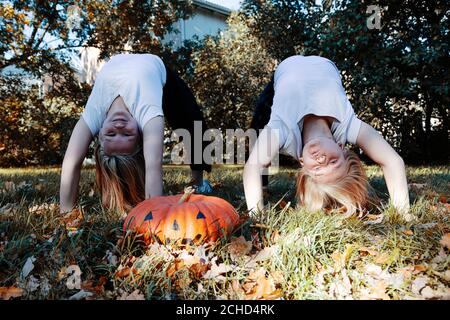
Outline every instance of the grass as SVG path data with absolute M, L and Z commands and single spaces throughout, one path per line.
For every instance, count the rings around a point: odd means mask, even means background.
M 9 298 L 8 292 L 16 289 L 15 299 L 290 299 L 448 299 L 450 278 L 449 263 L 449 252 L 444 240 L 450 229 L 449 217 L 450 171 L 448 167 L 417 167 L 408 169 L 408 178 L 415 222 L 405 222 L 387 204 L 364 217 L 344 219 L 339 213 L 307 212 L 295 206 L 295 169 L 284 168 L 270 179 L 268 209 L 253 221 L 243 219 L 243 224 L 230 238 L 206 245 L 183 248 L 173 248 L 156 244 L 146 247 L 137 235 L 121 233 L 122 219 L 118 213 L 103 209 L 94 190 L 94 170 L 83 169 L 79 197 L 79 207 L 85 215 L 80 225 L 68 231 L 62 223 L 58 212 L 59 168 L 0 169 L 0 297 Z M 221 166 L 213 169 L 208 178 L 214 187 L 214 195 L 227 199 L 245 217 L 245 202 L 242 183 L 242 167 L 236 166 L 231 167 Z M 167 166 L 164 172 L 164 185 L 166 194 L 179 194 L 190 181 L 190 173 L 187 167 Z M 379 167 L 369 166 L 367 170 L 372 185 L 380 197 L 386 201 L 386 187 Z

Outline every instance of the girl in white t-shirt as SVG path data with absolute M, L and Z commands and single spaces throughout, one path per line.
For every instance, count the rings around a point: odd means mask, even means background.
M 102 203 L 105 207 L 123 212 L 127 211 L 146 198 L 162 195 L 163 191 L 162 169 L 164 126 L 164 117 L 173 130 L 180 128 L 188 130 L 194 138 L 194 121 L 201 121 L 203 130 L 207 130 L 201 111 L 188 87 L 177 75 L 167 68 L 159 57 L 151 54 L 120 54 L 113 57 L 103 66 L 96 79 L 94 86 L 84 110 L 72 133 L 62 165 L 60 192 L 60 211 L 65 212 L 72 210 L 75 204 L 78 188 L 81 166 L 93 139 L 98 135 L 98 143 L 95 151 L 96 167 L 96 181 L 102 197 Z M 207 193 L 212 191 L 209 183 L 203 179 L 203 170 L 210 171 L 212 167 L 203 162 L 197 164 L 191 163 L 193 179 L 199 192 Z M 194 142 L 190 143 L 193 151 Z
M 279 63 L 272 80 L 260 96 L 253 119 L 251 127 L 255 129 L 262 129 L 245 166 L 243 175 L 246 200 L 249 212 L 263 209 L 263 185 L 267 183 L 267 176 L 262 182 L 261 175 L 263 168 L 268 166 L 273 158 L 279 152 L 297 159 L 302 167 L 298 174 L 297 183 L 297 194 L 300 204 L 312 211 L 327 207 L 340 206 L 344 207 L 349 215 L 366 205 L 368 198 L 368 181 L 357 154 L 343 148 L 347 142 L 358 145 L 369 157 L 381 166 L 393 205 L 403 212 L 407 212 L 409 205 L 409 198 L 404 164 L 402 159 L 390 145 L 369 125 L 357 118 L 343 88 L 339 72 L 334 63 L 325 58 L 314 56 L 293 56 Z

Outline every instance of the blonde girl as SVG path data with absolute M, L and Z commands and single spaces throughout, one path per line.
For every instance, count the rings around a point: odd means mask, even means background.
M 201 111 L 188 87 L 176 74 L 166 67 L 160 58 L 151 54 L 120 54 L 113 57 L 103 66 L 96 79 L 94 86 L 84 110 L 71 135 L 62 166 L 60 190 L 60 212 L 68 212 L 74 208 L 77 196 L 81 167 L 91 142 L 98 135 L 98 142 L 95 150 L 96 180 L 101 196 L 103 206 L 122 212 L 128 211 L 143 199 L 163 195 L 162 162 L 163 156 L 164 118 L 173 130 L 180 128 L 187 129 L 193 138 L 194 121 L 201 121 L 203 130 L 207 130 Z M 211 188 L 207 180 L 203 180 L 203 170 L 210 171 L 212 166 L 202 163 L 195 164 L 191 162 L 192 177 L 200 192 L 211 192 Z
M 347 142 L 358 146 L 374 161 L 381 166 L 388 189 L 392 204 L 403 213 L 407 213 L 409 206 L 409 198 L 404 163 L 402 159 L 377 131 L 368 124 L 357 118 L 343 88 L 339 72 L 334 63 L 326 58 L 315 56 L 291 56 L 278 65 L 272 80 L 260 96 L 251 125 L 254 129 L 262 129 L 245 166 L 243 175 L 245 195 L 248 209 L 251 213 L 263 209 L 263 189 L 267 184 L 267 177 L 261 178 L 262 169 L 268 166 L 278 152 L 288 155 L 299 161 L 301 168 L 298 173 L 297 184 L 297 196 L 300 204 L 311 211 L 327 208 L 337 207 L 344 208 L 348 215 L 365 207 L 368 200 L 368 184 L 366 175 L 358 156 L 344 147 Z

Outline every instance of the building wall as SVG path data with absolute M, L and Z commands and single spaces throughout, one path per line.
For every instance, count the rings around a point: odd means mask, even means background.
M 162 42 L 166 44 L 172 41 L 174 49 L 178 48 L 183 45 L 184 40 L 192 39 L 196 34 L 201 39 L 208 35 L 216 35 L 222 30 L 226 29 L 227 25 L 226 19 L 227 20 L 229 13 L 221 12 L 210 8 L 211 4 L 206 1 L 196 1 L 197 3 L 194 13 L 189 19 L 177 21 L 172 27 L 179 32 L 172 32 L 166 35 Z M 103 65 L 106 62 L 98 59 L 99 53 L 99 49 L 95 48 L 84 48 L 80 53 L 80 63 L 81 69 L 79 75 L 80 81 L 93 84 L 97 73 Z M 221 8 L 221 10 L 228 10 L 225 8 Z

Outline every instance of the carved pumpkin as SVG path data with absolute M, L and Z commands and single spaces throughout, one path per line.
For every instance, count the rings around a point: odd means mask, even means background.
M 161 196 L 147 199 L 140 203 L 130 211 L 123 224 L 123 230 L 132 230 L 140 234 L 143 234 L 145 243 L 150 244 L 155 236 L 163 243 L 175 243 L 179 245 L 199 244 L 206 241 L 215 241 L 222 236 L 229 235 L 239 222 L 239 215 L 230 203 L 218 197 L 200 195 L 192 194 L 193 189 L 187 188 L 184 194 L 169 196 Z

